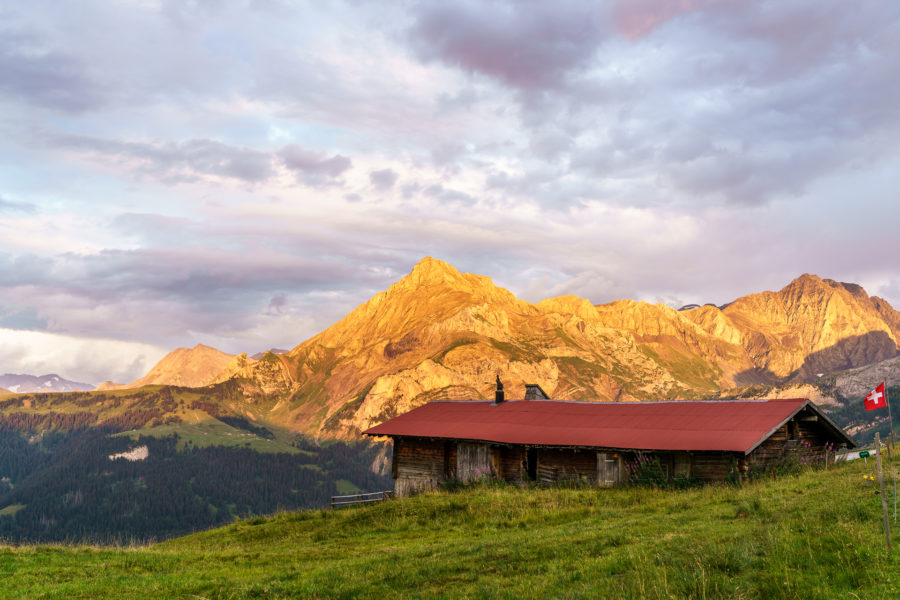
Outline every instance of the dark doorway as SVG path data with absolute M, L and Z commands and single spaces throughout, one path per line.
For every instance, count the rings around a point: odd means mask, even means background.
M 455 472 L 454 465 L 451 464 L 451 441 L 445 441 L 443 451 L 443 476 L 445 480 L 455 477 Z
M 527 451 L 527 472 L 528 478 L 532 481 L 537 481 L 537 448 L 531 447 Z

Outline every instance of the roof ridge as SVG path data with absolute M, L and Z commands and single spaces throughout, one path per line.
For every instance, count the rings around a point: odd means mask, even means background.
M 808 398 L 798 397 L 794 398 L 741 398 L 719 399 L 683 400 L 624 401 L 601 401 L 549 399 L 507 399 L 501 404 L 514 403 L 548 403 L 594 405 L 636 405 L 681 404 L 693 403 L 700 404 L 727 403 L 752 403 L 812 401 Z M 495 404 L 494 400 L 475 399 L 466 400 L 435 399 L 426 404 L 436 403 L 487 404 Z

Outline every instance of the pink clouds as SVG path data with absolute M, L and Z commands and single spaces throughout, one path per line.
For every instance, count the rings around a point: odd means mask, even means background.
M 721 3 L 723 0 L 620 0 L 614 10 L 614 21 L 619 32 L 630 39 L 634 39 L 644 36 L 663 23 L 680 15 L 709 7 Z

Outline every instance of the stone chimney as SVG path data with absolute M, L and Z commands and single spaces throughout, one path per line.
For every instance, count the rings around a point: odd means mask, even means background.
M 550 398 L 538 384 L 526 384 L 526 390 L 524 400 L 549 400 Z
M 497 374 L 496 383 L 497 385 L 495 393 L 495 404 L 499 404 L 503 403 L 505 399 L 504 396 L 504 392 L 503 385 L 498 375 Z

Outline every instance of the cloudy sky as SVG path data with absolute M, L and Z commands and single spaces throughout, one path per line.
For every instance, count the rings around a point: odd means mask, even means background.
M 896 227 L 900 219 L 900 2 L 861 0 L 655 0 L 524 2 L 294 2 L 287 0 L 84 0 L 77 2 L 0 0 L 0 372 L 48 373 L 91 383 L 134 380 L 170 349 L 204 343 L 232 352 L 296 346 L 408 272 L 419 259 L 429 254 L 467 271 L 486 275 L 528 301 L 572 292 L 597 304 L 626 297 L 679 306 L 691 302 L 725 302 L 750 292 L 780 288 L 804 272 L 856 283 L 900 306 Z

